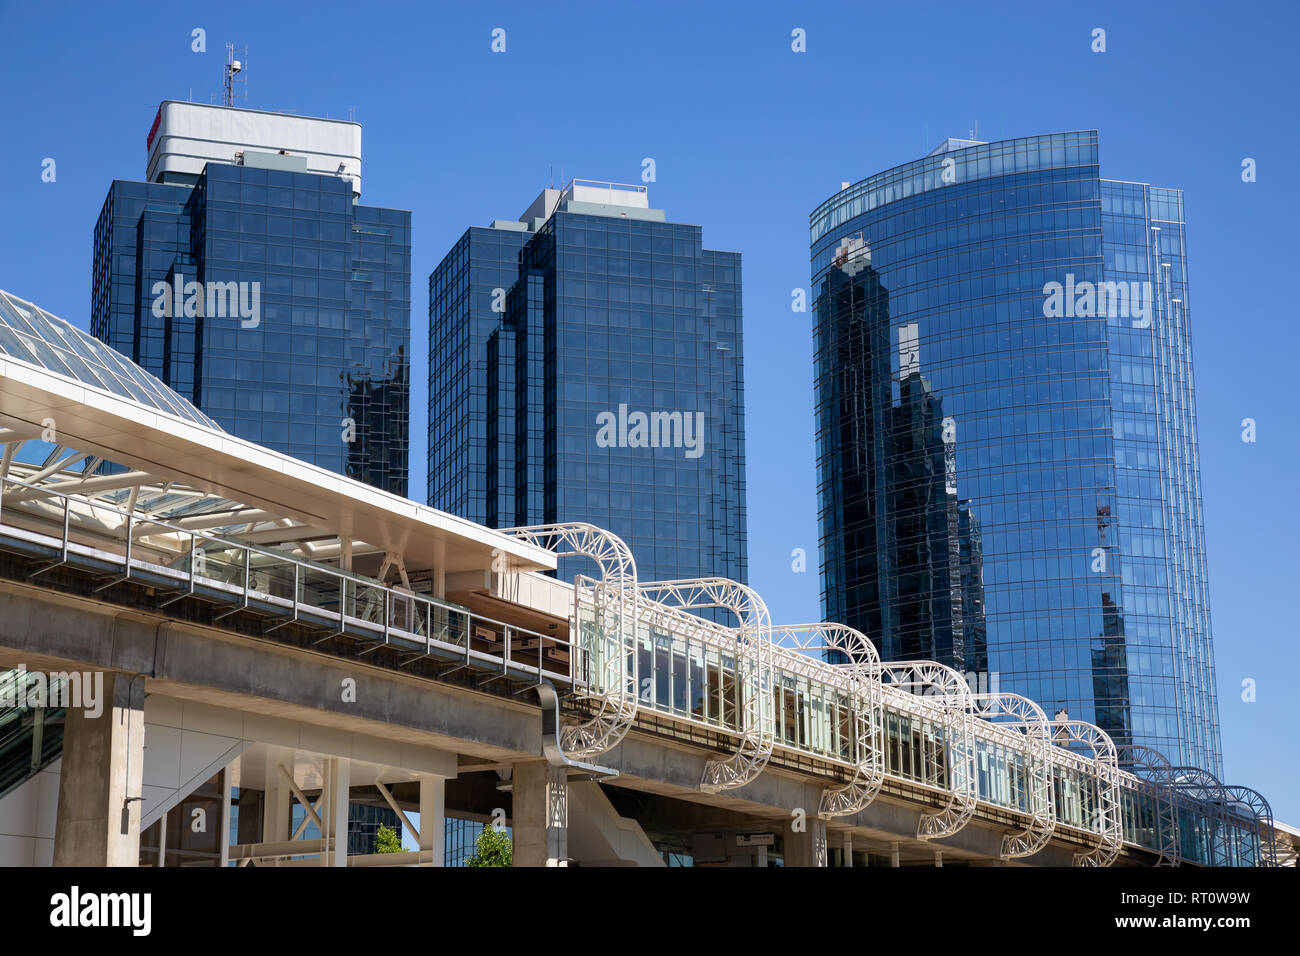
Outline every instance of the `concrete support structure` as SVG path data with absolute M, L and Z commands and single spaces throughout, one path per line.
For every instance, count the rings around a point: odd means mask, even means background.
M 562 767 L 557 768 L 544 761 L 530 761 L 513 764 L 513 858 L 515 866 L 564 866 L 568 855 L 568 801 L 567 770 Z
M 842 853 L 843 851 L 843 861 L 842 865 L 846 867 L 853 867 L 853 851 L 852 832 L 846 830 L 843 834 Z
M 432 859 L 428 865 L 438 867 L 445 866 L 445 778 L 431 775 L 422 775 L 420 781 L 418 844 L 421 851 L 429 851 Z
M 264 772 L 266 784 L 266 788 L 263 799 L 263 827 L 261 840 L 248 842 L 282 843 L 290 839 L 290 820 L 291 808 L 294 796 L 279 768 L 277 761 L 268 758 Z
M 900 843 L 895 842 L 891 844 L 891 867 L 900 867 Z
M 827 825 L 824 819 L 811 817 L 801 822 L 796 821 L 787 826 L 785 837 L 785 865 L 792 867 L 828 867 Z
M 328 832 L 323 835 L 329 838 L 326 843 L 326 852 L 321 855 L 322 866 L 347 867 L 350 778 L 351 761 L 332 758 L 326 761 L 324 784 L 326 796 L 323 807 L 323 820 Z
M 120 673 L 105 673 L 101 714 L 91 719 L 83 708 L 69 708 L 67 712 L 53 859 L 55 866 L 139 866 L 141 792 L 144 761 L 144 678 Z

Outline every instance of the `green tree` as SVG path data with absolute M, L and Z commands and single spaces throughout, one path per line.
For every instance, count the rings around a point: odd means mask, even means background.
M 373 849 L 375 853 L 394 853 L 403 851 L 402 844 L 394 828 L 381 824 L 378 828 Z
M 476 852 L 466 860 L 466 867 L 513 867 L 513 849 L 510 836 L 503 830 L 499 831 L 491 826 L 486 826 L 480 834 L 476 842 Z

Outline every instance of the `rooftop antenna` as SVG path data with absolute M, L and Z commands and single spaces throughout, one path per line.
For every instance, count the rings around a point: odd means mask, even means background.
M 348 110 L 348 120 L 351 122 L 356 122 L 356 106 L 350 106 Z
M 246 103 L 247 99 L 247 79 L 243 74 L 247 64 L 247 46 L 237 50 L 233 43 L 227 43 L 227 60 L 223 70 L 224 105 L 230 107 L 234 105 L 234 100 L 242 98 Z M 236 58 L 236 52 L 241 53 L 241 58 Z

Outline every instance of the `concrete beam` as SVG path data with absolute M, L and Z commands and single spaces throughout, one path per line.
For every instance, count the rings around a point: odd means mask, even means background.
M 536 707 L 419 678 L 367 664 L 204 627 L 118 610 L 90 601 L 8 581 L 0 582 L 0 666 L 22 662 L 33 668 L 42 664 L 142 673 L 149 677 L 149 692 L 272 716 L 287 718 L 497 760 L 540 754 L 540 713 Z

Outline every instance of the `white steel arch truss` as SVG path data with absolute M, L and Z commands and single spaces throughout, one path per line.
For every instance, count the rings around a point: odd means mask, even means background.
M 1248 808 L 1256 820 L 1254 829 L 1258 843 L 1258 855 L 1256 865 L 1266 867 L 1279 867 L 1276 840 L 1276 831 L 1270 805 L 1264 797 L 1253 789 L 1236 785 L 1225 785 L 1224 789 L 1231 798 L 1230 807 Z
M 872 642 L 858 630 L 836 623 L 806 624 L 773 626 L 772 639 L 785 649 L 798 651 L 802 655 L 822 655 L 815 663 L 822 667 L 831 667 L 847 676 L 853 725 L 850 757 L 855 766 L 853 778 L 844 786 L 822 789 L 818 816 L 831 817 L 850 815 L 865 809 L 879 792 L 886 770 L 884 752 L 882 686 L 878 678 L 879 656 Z
M 1235 845 L 1231 830 L 1245 824 L 1256 840 L 1258 866 L 1275 866 L 1276 862 L 1271 808 L 1261 795 L 1244 787 L 1226 786 L 1213 774 L 1200 768 L 1188 766 L 1172 767 L 1172 788 L 1195 799 L 1200 806 L 1211 810 L 1204 815 L 1210 827 L 1209 840 L 1210 864 L 1216 866 L 1233 866 L 1236 860 Z
M 772 695 L 774 684 L 773 644 L 770 638 L 770 619 L 766 605 L 756 591 L 735 581 L 721 577 L 652 582 L 640 586 L 640 599 L 686 610 L 721 608 L 735 613 L 738 623 L 733 631 L 735 648 L 737 709 L 740 720 L 740 741 L 736 751 L 725 759 L 707 761 L 700 787 L 708 793 L 744 786 L 760 774 L 770 758 L 775 741 Z
M 964 677 L 951 668 L 933 661 L 882 662 L 878 667 L 885 693 L 892 691 L 900 704 L 909 699 L 927 701 L 937 713 L 923 713 L 917 715 L 936 718 L 944 732 L 944 743 L 948 751 L 947 767 L 949 775 L 948 798 L 943 807 L 923 813 L 918 823 L 917 836 L 921 841 L 953 836 L 964 827 L 973 815 L 978 798 L 975 773 L 974 725 L 970 688 Z
M 574 583 L 574 607 L 571 638 L 575 649 L 581 649 L 586 677 L 586 695 L 596 712 L 581 722 L 563 722 L 559 731 L 559 746 L 569 758 L 590 758 L 610 750 L 623 739 L 636 717 L 638 703 L 635 666 L 636 608 L 638 599 L 635 561 L 626 543 L 616 535 L 586 522 L 504 528 L 501 532 L 564 556 L 590 557 L 600 567 L 600 581 L 579 576 Z M 582 610 L 584 602 L 595 610 L 595 627 L 583 641 Z M 576 653 L 572 671 L 577 678 L 580 668 Z
M 1051 733 L 1046 715 L 1038 704 L 1021 695 L 1007 692 L 972 694 L 972 708 L 975 715 L 997 726 L 1019 731 L 1010 742 L 1013 748 L 1023 750 L 1027 760 L 1027 812 L 1031 819 L 1025 829 L 1003 835 L 1000 855 L 1002 859 L 1016 859 L 1031 856 L 1048 844 L 1055 830 L 1056 816 L 1051 783 Z
M 1196 767 L 1176 766 L 1171 769 L 1173 790 L 1188 796 L 1210 809 L 1203 815 L 1209 827 L 1207 838 L 1209 854 L 1209 864 L 1213 866 L 1229 866 L 1231 858 L 1231 845 L 1229 839 L 1229 822 L 1228 805 L 1230 797 L 1223 785 L 1215 775 Z
M 1098 837 L 1098 845 L 1090 850 L 1076 852 L 1073 859 L 1074 866 L 1110 866 L 1122 847 L 1123 834 L 1119 793 L 1119 774 L 1116 748 L 1110 736 L 1100 728 L 1085 721 L 1064 719 L 1049 721 L 1056 746 L 1053 753 L 1054 761 L 1067 767 L 1076 762 L 1076 769 L 1084 769 L 1084 765 L 1091 771 L 1097 788 L 1094 820 Z M 1073 744 L 1089 748 L 1089 756 L 1082 755 Z
M 1179 866 L 1181 862 L 1177 803 L 1173 789 L 1174 777 L 1172 763 L 1159 751 L 1143 744 L 1117 745 L 1117 760 L 1135 779 L 1132 789 L 1145 793 L 1155 802 L 1159 861 L 1155 866 Z

